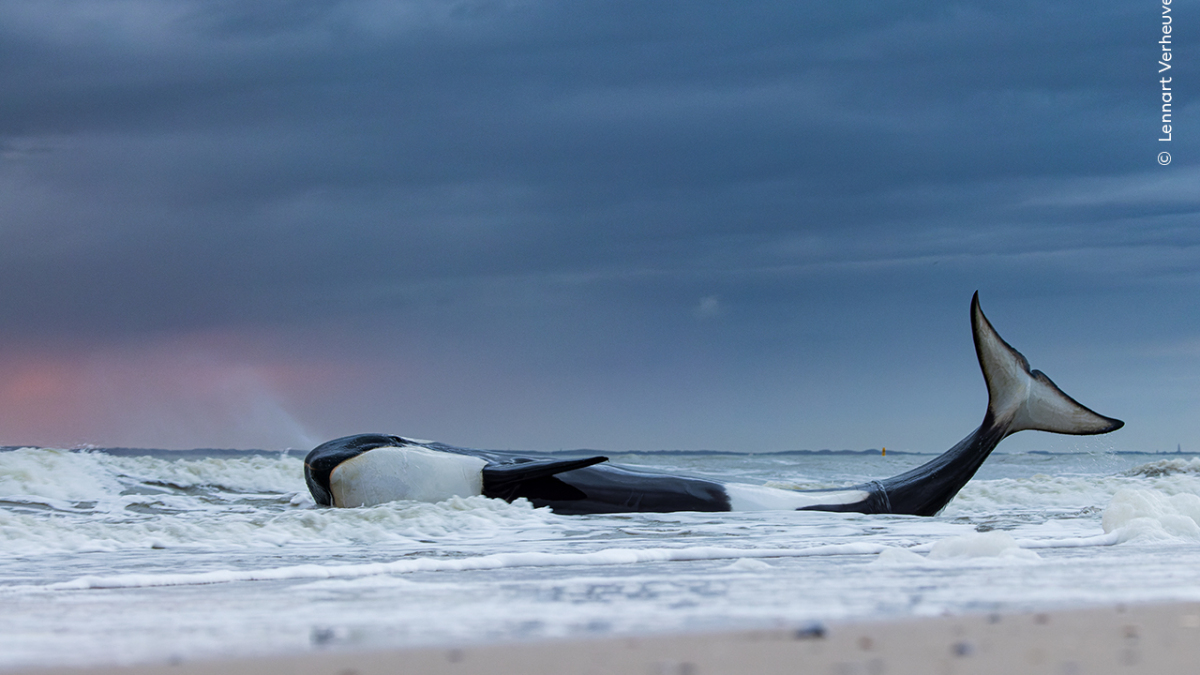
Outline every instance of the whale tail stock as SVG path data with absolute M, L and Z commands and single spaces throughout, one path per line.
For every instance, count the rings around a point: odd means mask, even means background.
M 927 463 L 897 476 L 865 484 L 861 488 L 873 493 L 871 512 L 879 512 L 927 516 L 939 513 L 971 478 L 1001 440 L 1020 430 L 1039 430 L 1063 434 L 1084 435 L 1102 434 L 1122 428 L 1123 422 L 1094 412 L 1064 393 L 1042 372 L 1030 369 L 1027 359 L 1001 338 L 981 311 L 977 291 L 972 299 L 971 316 L 975 347 L 990 398 L 984 420 L 977 429 L 949 450 Z

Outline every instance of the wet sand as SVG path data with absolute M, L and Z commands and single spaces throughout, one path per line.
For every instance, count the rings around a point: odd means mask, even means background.
M 1061 675 L 1124 673 L 1200 673 L 1200 602 L 1161 605 L 1139 605 L 1030 613 L 953 616 L 856 623 L 833 622 L 782 629 L 479 645 L 366 652 L 328 650 L 289 656 L 149 664 L 125 667 L 27 669 L 3 671 L 7 675 L 379 675 L 414 673 L 434 675 L 524 675 L 613 674 L 682 675 L 865 674 L 1051 673 Z

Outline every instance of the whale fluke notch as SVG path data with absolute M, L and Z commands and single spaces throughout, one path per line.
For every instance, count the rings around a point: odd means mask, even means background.
M 489 464 L 482 469 L 483 492 L 485 496 L 511 501 L 518 497 L 560 500 L 582 499 L 586 497 L 585 493 L 555 478 L 555 475 L 608 461 L 607 457 L 596 456 L 587 458 L 567 460 L 553 459 L 535 459 Z

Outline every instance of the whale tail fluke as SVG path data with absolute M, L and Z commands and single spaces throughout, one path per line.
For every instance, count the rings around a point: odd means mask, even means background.
M 1027 359 L 1000 337 L 981 310 L 977 291 L 972 299 L 971 318 L 976 351 L 989 393 L 988 412 L 995 421 L 1007 421 L 1007 435 L 1023 430 L 1037 430 L 1063 434 L 1084 435 L 1102 434 L 1121 428 L 1124 422 L 1101 415 L 1080 404 L 1060 389 L 1040 370 L 1031 370 Z
M 934 515 L 942 510 L 971 478 L 1001 440 L 1017 431 L 1036 430 L 1075 435 L 1103 434 L 1121 428 L 1124 422 L 1095 413 L 1064 393 L 1042 372 L 1030 369 L 1028 360 L 1000 337 L 981 311 L 977 291 L 972 299 L 971 314 L 975 348 L 989 393 L 988 408 L 981 426 L 949 450 L 927 463 L 897 476 L 864 485 L 867 490 L 880 492 L 876 503 L 885 504 L 889 513 L 917 515 Z

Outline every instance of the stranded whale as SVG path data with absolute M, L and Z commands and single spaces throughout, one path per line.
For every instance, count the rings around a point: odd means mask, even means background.
M 512 501 L 520 497 L 563 514 L 693 511 L 739 511 L 775 509 L 933 515 L 941 511 L 974 474 L 1000 441 L 1019 430 L 1034 430 L 1081 435 L 1108 433 L 1124 425 L 1121 421 L 1099 415 L 1068 396 L 998 335 L 980 309 L 977 292 L 972 300 L 971 317 L 975 347 L 990 397 L 982 425 L 952 448 L 923 465 L 896 476 L 839 489 L 799 491 L 665 474 L 611 464 L 602 456 L 579 459 L 460 448 L 381 434 L 365 434 L 336 439 L 314 448 L 305 459 L 305 479 L 315 500 L 320 505 L 352 507 L 402 500 L 439 501 L 454 496 L 482 495 Z

